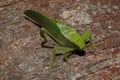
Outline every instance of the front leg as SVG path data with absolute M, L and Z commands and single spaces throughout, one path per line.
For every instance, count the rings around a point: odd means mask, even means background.
M 51 66 L 55 63 L 56 55 L 56 51 L 58 50 L 64 52 L 62 53 L 63 55 L 65 60 L 67 61 L 67 56 L 66 55 L 67 53 L 72 51 L 76 49 L 73 48 L 63 47 L 56 47 L 53 49 L 52 58 L 52 63 L 47 66 Z
M 94 45 L 94 41 L 93 41 L 91 32 L 88 30 L 84 32 L 82 36 L 82 39 L 86 42 L 88 39 L 90 41 L 90 45 L 93 46 Z

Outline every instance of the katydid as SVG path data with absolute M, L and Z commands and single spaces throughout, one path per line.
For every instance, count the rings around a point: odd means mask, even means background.
M 54 47 L 52 55 L 52 65 L 55 61 L 56 57 L 56 51 L 60 50 L 60 51 L 64 52 L 62 53 L 63 55 L 65 60 L 67 61 L 67 57 L 66 54 L 73 51 L 78 49 L 80 50 L 84 50 L 84 49 L 86 45 L 86 41 L 89 41 L 91 46 L 94 44 L 92 38 L 91 32 L 88 30 L 85 31 L 81 37 L 76 31 L 71 28 L 67 26 L 62 24 L 58 21 L 53 20 L 44 15 L 43 14 L 33 10 L 26 10 L 24 13 L 27 17 L 28 18 L 32 20 L 41 26 L 42 26 L 41 30 L 41 34 L 40 34 L 43 39 L 43 43 L 46 43 L 47 41 L 45 34 L 46 34 L 50 37 L 58 44 L 60 45 L 56 47 Z

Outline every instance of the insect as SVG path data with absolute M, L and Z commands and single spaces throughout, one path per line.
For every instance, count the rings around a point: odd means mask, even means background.
M 80 36 L 76 31 L 71 28 L 67 26 L 62 24 L 58 21 L 53 20 L 44 15 L 43 14 L 33 10 L 26 10 L 24 13 L 27 17 L 28 18 L 32 20 L 36 23 L 40 25 L 41 26 L 42 26 L 40 34 L 43 39 L 43 43 L 46 43 L 47 41 L 45 34 L 46 34 L 52 38 L 58 45 L 59 43 L 59 46 L 55 47 L 54 47 L 52 55 L 52 61 L 51 65 L 55 62 L 56 56 L 56 51 L 58 51 L 58 50 L 62 51 L 63 56 L 66 61 L 67 61 L 67 54 L 72 51 L 79 49 L 79 50 L 83 51 L 86 45 L 86 41 L 90 41 L 89 42 L 91 46 L 94 44 L 91 33 L 89 30 L 87 30 Z

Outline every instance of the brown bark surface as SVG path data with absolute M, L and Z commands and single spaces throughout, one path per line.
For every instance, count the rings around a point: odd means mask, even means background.
M 120 80 L 120 0 L 0 0 L 0 80 Z M 39 11 L 52 18 L 53 19 L 58 19 L 62 21 L 62 23 L 63 23 L 71 27 L 77 31 L 81 36 L 83 32 L 88 29 L 91 31 L 96 45 L 96 49 L 91 49 L 89 45 L 86 47 L 85 51 L 85 55 L 81 55 L 83 56 L 73 54 L 67 58 L 70 66 L 68 66 L 63 60 L 63 56 L 57 56 L 55 64 L 51 67 L 48 68 L 47 66 L 51 61 L 52 48 L 45 48 L 41 46 L 42 41 L 38 38 L 40 38 L 40 28 L 38 27 L 30 21 L 25 18 L 23 12 L 29 9 L 31 9 Z M 57 46 L 48 36 L 48 43 L 45 45 L 53 46 L 51 47 Z M 83 54 L 78 51 L 77 54 Z

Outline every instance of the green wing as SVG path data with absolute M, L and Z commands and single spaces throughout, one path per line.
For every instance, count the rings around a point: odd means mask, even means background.
M 51 37 L 52 38 L 60 45 L 64 46 L 65 47 L 74 47 L 77 46 L 73 43 L 67 38 L 65 37 L 67 36 L 64 36 L 60 29 L 61 29 L 57 23 L 59 22 L 57 22 L 52 20 L 46 16 L 45 16 L 42 14 L 36 11 L 32 10 L 28 10 L 24 12 L 25 16 L 26 14 L 27 16 L 28 17 L 34 21 L 38 24 L 45 28 L 49 33 Z
M 71 28 L 66 26 L 59 23 L 56 24 L 59 26 L 60 30 L 65 37 L 73 43 L 78 46 L 81 50 L 85 48 L 85 43 L 81 36 L 74 30 Z

